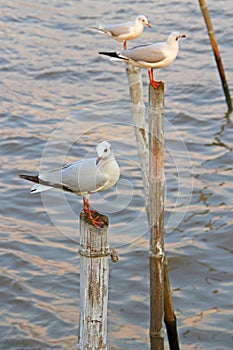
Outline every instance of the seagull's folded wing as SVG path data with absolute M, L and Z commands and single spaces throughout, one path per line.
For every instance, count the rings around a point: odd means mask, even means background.
M 148 45 L 144 45 L 138 46 L 128 50 L 125 50 L 121 51 L 121 55 L 131 59 L 137 62 L 137 61 L 149 63 L 155 63 L 160 62 L 166 58 L 166 56 L 164 52 L 155 47 L 154 47 L 153 43 Z
M 58 187 L 59 184 L 68 188 L 73 192 L 78 194 L 87 193 L 92 193 L 100 191 L 109 181 L 108 176 L 101 174 L 97 174 L 98 168 L 96 165 L 96 161 L 93 157 L 82 161 L 78 161 L 71 164 L 65 165 L 62 169 L 54 170 L 40 174 L 39 179 L 50 182 L 52 187 Z
M 132 31 L 132 24 L 130 23 L 126 23 L 124 24 L 118 25 L 114 25 L 105 27 L 106 30 L 112 34 L 112 35 L 120 38 L 121 36 L 125 37 L 123 36 L 130 34 Z

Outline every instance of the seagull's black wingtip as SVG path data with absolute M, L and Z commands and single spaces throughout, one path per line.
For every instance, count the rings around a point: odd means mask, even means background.
M 38 175 L 36 176 L 21 174 L 19 174 L 19 177 L 26 180 L 36 183 L 39 183 L 39 179 Z
M 105 55 L 116 58 L 119 58 L 118 54 L 115 52 L 97 52 L 101 55 Z

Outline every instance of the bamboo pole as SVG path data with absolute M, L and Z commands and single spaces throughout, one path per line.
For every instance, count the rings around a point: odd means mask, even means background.
M 151 231 L 150 248 L 150 330 L 151 350 L 164 350 L 164 333 L 163 328 L 164 306 L 164 260 L 165 256 L 164 251 L 164 83 L 161 81 L 159 86 L 156 90 L 150 84 L 149 89 L 149 128 L 150 132 L 149 137 L 149 174 L 150 200 L 149 204 L 150 208 L 150 227 Z
M 77 348 L 79 350 L 107 350 L 107 314 L 108 292 L 109 266 L 109 257 L 111 254 L 108 243 L 108 217 L 101 215 L 101 220 L 105 222 L 104 228 L 99 229 L 90 224 L 86 213 L 81 213 L 80 218 L 80 301 L 79 338 Z
M 224 69 L 221 58 L 216 39 L 215 38 L 214 30 L 212 24 L 208 11 L 208 9 L 205 0 L 199 0 L 200 7 L 203 15 L 208 32 L 212 48 L 214 54 L 218 69 L 221 80 L 222 85 L 225 95 L 226 101 L 228 108 L 228 112 L 231 113 L 233 109 L 232 104 L 232 102 L 225 74 Z
M 141 69 L 130 64 L 126 64 L 126 69 L 130 90 L 130 94 L 133 105 L 131 109 L 138 148 L 139 159 L 142 170 L 142 175 L 146 200 L 146 210 L 149 224 L 150 222 L 149 193 L 149 144 L 146 123 L 145 108 L 143 100 L 143 90 L 141 78 Z M 170 285 L 167 259 L 165 256 L 164 265 L 164 319 L 166 326 L 170 350 L 179 350 L 179 344 L 176 320 L 176 317 L 173 309 Z

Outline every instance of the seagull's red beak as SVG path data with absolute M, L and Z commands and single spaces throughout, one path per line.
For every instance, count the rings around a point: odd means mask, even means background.
M 186 38 L 186 35 L 184 34 L 180 34 L 180 38 Z
M 151 28 L 151 25 L 148 23 L 145 24 L 145 25 L 150 28 Z
M 103 158 L 98 156 L 96 160 L 96 165 L 98 165 L 99 161 Z

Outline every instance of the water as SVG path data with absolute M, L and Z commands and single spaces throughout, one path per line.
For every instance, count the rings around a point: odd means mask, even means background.
M 120 263 L 111 265 L 109 293 L 108 348 L 113 350 L 128 349 L 148 349 L 149 308 L 148 237 L 141 177 L 130 110 L 130 102 L 124 65 L 106 60 L 96 54 L 100 50 L 116 50 L 120 44 L 86 28 L 92 25 L 131 18 L 140 13 L 145 14 L 153 26 L 152 30 L 146 29 L 136 43 L 164 40 L 171 30 L 178 30 L 187 34 L 187 39 L 181 41 L 179 56 L 174 64 L 166 69 L 156 72 L 157 78 L 166 82 L 166 141 L 165 150 L 166 172 L 166 252 L 169 259 L 170 277 L 181 348 L 187 350 L 228 350 L 232 348 L 232 170 L 232 116 L 226 116 L 226 105 L 208 37 L 197 1 L 114 2 L 108 7 L 105 2 L 83 1 L 17 1 L 1 0 L 1 53 L 0 57 L 1 83 L 1 186 L 2 198 L 0 224 L 1 240 L 1 324 L 0 350 L 27 350 L 39 349 L 74 350 L 77 343 L 79 300 L 78 216 L 82 207 L 81 198 L 53 191 L 42 197 L 29 194 L 30 185 L 17 177 L 19 173 L 35 173 L 39 168 L 43 169 L 94 154 L 96 144 L 105 138 L 111 141 L 120 164 L 122 176 L 117 188 L 92 197 L 91 204 L 99 210 L 106 212 L 110 220 L 110 242 L 120 255 Z M 230 0 L 216 2 L 209 0 L 208 5 L 232 95 L 232 5 Z M 148 95 L 146 71 L 142 71 L 146 103 Z

